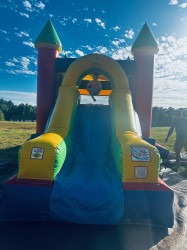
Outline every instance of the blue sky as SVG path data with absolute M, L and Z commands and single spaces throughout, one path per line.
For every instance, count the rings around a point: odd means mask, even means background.
M 133 59 L 130 51 L 132 45 L 146 21 L 159 45 L 159 53 L 155 57 L 155 72 L 153 106 L 181 108 L 179 107 L 187 107 L 187 0 L 120 0 L 116 1 L 102 0 L 98 1 L 86 0 L 77 0 L 73 1 L 63 0 L 27 0 L 0 0 L 0 15 L 1 19 L 0 26 L 0 98 L 7 100 L 12 100 L 15 104 L 24 103 L 36 105 L 37 52 L 34 46 L 34 42 L 47 20 L 51 20 L 58 34 L 63 46 L 62 57 L 66 53 L 68 57 L 79 57 L 88 54 L 98 52 L 109 56 L 115 59 L 126 59 L 128 56 Z

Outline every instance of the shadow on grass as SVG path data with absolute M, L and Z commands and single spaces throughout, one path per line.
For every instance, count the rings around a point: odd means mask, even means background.
M 17 172 L 18 168 L 18 152 L 20 148 L 20 146 L 16 146 L 12 147 L 3 149 L 0 149 L 0 183 L 8 178 Z

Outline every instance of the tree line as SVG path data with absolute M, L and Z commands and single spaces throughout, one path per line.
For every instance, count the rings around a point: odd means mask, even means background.
M 187 108 L 183 108 L 175 109 L 171 107 L 167 108 L 159 107 L 153 107 L 152 112 L 152 127 L 166 127 L 170 126 L 173 119 L 175 115 L 176 111 L 178 111 L 182 112 L 183 116 L 187 117 Z
M 36 106 L 33 106 L 28 104 L 24 104 L 14 105 L 12 101 L 6 101 L 2 99 L 0 99 L 0 121 L 4 120 L 9 121 L 35 121 L 36 119 Z M 176 111 L 181 111 L 185 114 L 187 114 L 187 108 L 174 109 L 174 108 L 153 107 L 152 112 L 152 127 L 165 127 L 170 126 L 172 120 L 174 116 Z
M 12 101 L 6 101 L 2 99 L 0 99 L 0 121 L 6 120 L 7 121 L 35 121 L 36 119 L 36 106 L 33 106 L 28 104 L 24 104 L 22 103 L 18 105 L 14 105 Z

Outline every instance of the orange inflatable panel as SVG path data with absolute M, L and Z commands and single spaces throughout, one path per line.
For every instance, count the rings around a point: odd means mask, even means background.
M 99 94 L 99 96 L 109 96 L 111 94 L 112 90 L 101 90 Z M 89 92 L 85 89 L 78 89 L 80 94 L 83 95 L 89 95 Z

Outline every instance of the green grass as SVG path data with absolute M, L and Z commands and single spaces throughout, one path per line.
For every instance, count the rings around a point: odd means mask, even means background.
M 167 143 L 164 142 L 165 139 L 169 129 L 169 127 L 154 127 L 153 129 L 152 127 L 151 133 L 151 137 L 157 140 L 156 141 L 156 142 L 164 147 L 166 147 L 168 150 L 173 151 L 173 147 L 175 140 L 175 130 L 173 133 L 169 138 Z
M 157 128 L 152 128 L 151 135 L 152 138 L 155 138 L 157 143 L 167 148 L 168 150 L 173 151 L 174 151 L 173 148 L 175 141 L 175 135 L 176 137 L 175 130 L 173 133 L 169 138 L 167 143 L 164 142 L 164 141 L 169 129 L 169 127 L 155 127 Z M 187 167 L 181 164 L 180 169 L 180 173 L 186 180 L 187 178 Z M 184 152 L 184 150 L 181 151 Z
M 35 133 L 36 123 L 28 122 L 11 122 L 1 121 L 0 124 L 0 132 L 1 138 L 0 149 L 4 148 L 8 148 L 14 146 L 20 145 L 21 144 L 30 137 L 31 134 Z
M 36 129 L 36 123 L 32 122 L 11 122 L 1 121 L 0 124 L 0 182 L 4 179 L 8 177 L 13 173 L 17 171 L 18 159 L 18 152 L 20 147 L 26 140 L 30 138 L 30 135 L 35 133 Z M 175 131 L 169 139 L 167 143 L 163 142 L 167 134 L 169 128 L 164 127 L 158 127 L 156 128 L 152 128 L 151 135 L 152 138 L 156 139 L 156 142 L 161 145 L 167 148 L 171 151 L 173 151 L 173 147 L 175 139 Z M 186 178 L 187 178 L 187 168 L 184 168 L 183 171 L 182 175 Z
M 37 123 L 25 122 L 11 122 L 1 121 L 0 124 L 0 182 L 2 181 L 17 171 L 18 159 L 18 152 L 20 147 L 30 136 L 30 135 L 35 133 L 36 129 L 35 130 L 36 124 Z

